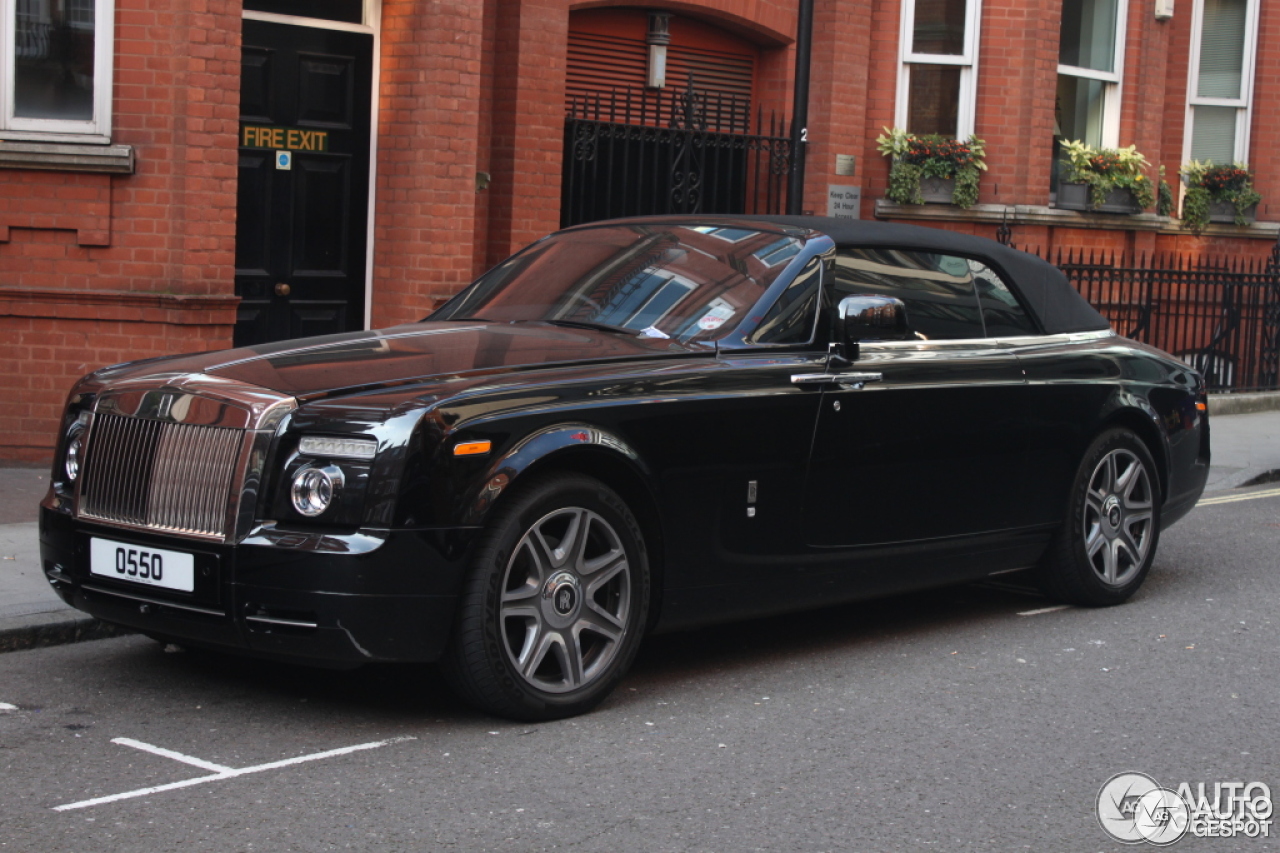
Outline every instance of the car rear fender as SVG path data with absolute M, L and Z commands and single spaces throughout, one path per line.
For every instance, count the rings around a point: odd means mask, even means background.
M 1113 405 L 1093 435 L 1099 434 L 1106 429 L 1117 427 L 1129 429 L 1143 441 L 1156 464 L 1162 502 L 1169 495 L 1171 451 L 1166 433 L 1161 427 L 1161 416 L 1144 397 L 1122 392 L 1113 401 Z

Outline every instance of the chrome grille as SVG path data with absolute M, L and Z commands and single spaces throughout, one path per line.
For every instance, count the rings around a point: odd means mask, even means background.
M 183 424 L 100 413 L 94 418 L 87 447 L 85 470 L 80 491 L 79 516 L 108 522 L 197 535 L 228 536 L 229 503 L 244 434 L 240 429 Z

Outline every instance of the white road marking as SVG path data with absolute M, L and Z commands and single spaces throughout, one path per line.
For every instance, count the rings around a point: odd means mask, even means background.
M 0 702 L 0 711 L 7 711 L 18 710 L 17 706 L 12 704 Z
M 266 771 L 308 762 L 374 749 L 394 743 L 416 740 L 412 735 L 335 749 L 319 753 L 291 758 L 240 769 L 222 768 L 212 775 L 193 778 L 173 783 L 121 793 L 54 807 L 54 811 L 68 811 L 192 786 Z M 219 768 L 220 766 L 164 749 L 128 739 L 120 738 L 112 741 L 208 769 Z
M 1257 499 L 1280 496 L 1280 488 L 1275 488 L 1238 495 L 1229 495 L 1219 496 L 1201 499 L 1196 506 L 1202 506 L 1222 504 Z
M 1033 616 L 1070 609 L 1073 605 L 1064 604 L 1060 605 L 1047 607 L 1020 612 L 1016 615 L 1023 616 Z
M 165 757 L 218 773 L 223 774 L 234 772 L 232 768 L 216 764 L 170 750 L 128 738 L 114 738 L 112 743 L 128 746 L 160 756 Z

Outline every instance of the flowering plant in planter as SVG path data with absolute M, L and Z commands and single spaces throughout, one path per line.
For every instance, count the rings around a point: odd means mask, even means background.
M 1096 210 L 1107 203 L 1109 195 L 1118 190 L 1131 193 L 1139 209 L 1146 209 L 1154 205 L 1156 188 L 1145 173 L 1150 167 L 1148 160 L 1132 146 L 1116 149 L 1096 148 L 1076 139 L 1062 142 L 1062 150 L 1066 155 L 1064 179 L 1067 183 L 1086 184 L 1089 188 L 1089 207 Z
M 1193 160 L 1182 167 L 1181 174 L 1187 188 L 1183 199 L 1182 220 L 1184 226 L 1198 233 L 1208 223 L 1217 219 L 1214 206 L 1225 208 L 1222 221 L 1229 215 L 1231 221 L 1238 225 L 1249 224 L 1253 211 L 1262 196 L 1253 188 L 1252 175 L 1246 164 L 1239 163 L 1217 166 L 1210 161 L 1201 162 Z
M 972 135 L 964 142 L 935 134 L 916 135 L 899 128 L 884 128 L 885 133 L 877 138 L 878 149 L 882 155 L 893 158 L 887 195 L 890 200 L 902 204 L 921 204 L 925 202 L 921 190 L 922 181 L 932 178 L 955 181 L 950 201 L 963 208 L 968 208 L 977 202 L 980 173 L 986 170 L 984 141 Z

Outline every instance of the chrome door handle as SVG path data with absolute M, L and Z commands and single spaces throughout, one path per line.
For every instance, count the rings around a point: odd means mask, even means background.
M 793 374 L 791 378 L 792 384 L 803 385 L 836 384 L 860 387 L 869 382 L 877 382 L 883 379 L 882 373 L 876 372 L 846 372 L 838 373 Z

